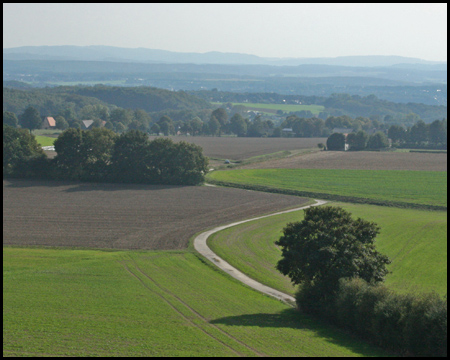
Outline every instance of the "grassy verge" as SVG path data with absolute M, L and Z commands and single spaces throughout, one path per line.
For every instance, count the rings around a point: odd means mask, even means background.
M 435 291 L 442 295 L 447 293 L 447 214 L 443 212 L 434 212 L 411 209 L 400 209 L 366 205 L 344 204 L 338 204 L 351 212 L 353 216 L 376 222 L 381 228 L 381 232 L 377 238 L 376 246 L 379 251 L 389 256 L 393 261 L 388 269 L 393 272 L 387 276 L 386 284 L 399 292 Z M 212 250 L 225 260 L 251 277 L 269 286 L 289 294 L 293 295 L 297 289 L 290 283 L 289 278 L 285 277 L 275 269 L 275 265 L 281 258 L 281 250 L 276 247 L 274 243 L 282 234 L 282 230 L 288 222 L 299 221 L 303 219 L 303 211 L 299 211 L 254 221 L 224 230 L 211 236 L 208 243 Z
M 260 169 L 254 170 L 217 171 L 207 175 L 207 182 L 219 185 L 294 195 L 306 197 L 313 197 L 330 200 L 388 206 L 441 210 L 447 210 L 447 172 L 423 171 L 341 170 L 317 169 Z
M 201 258 L 187 251 L 117 251 L 42 249 L 4 247 L 3 256 L 3 356 L 382 356 L 386 354 L 335 329 L 310 319 L 284 304 L 250 289 L 204 263 Z

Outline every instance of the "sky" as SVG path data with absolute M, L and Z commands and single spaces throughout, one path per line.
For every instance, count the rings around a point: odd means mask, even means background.
M 447 61 L 447 3 L 376 4 L 372 3 L 351 4 L 239 3 L 178 3 L 149 4 L 97 3 L 3 3 L 3 48 L 50 45 L 104 45 L 131 48 L 143 48 L 202 53 L 214 51 L 251 54 L 263 57 L 286 58 L 332 57 L 360 55 L 391 55 L 411 57 L 434 61 Z

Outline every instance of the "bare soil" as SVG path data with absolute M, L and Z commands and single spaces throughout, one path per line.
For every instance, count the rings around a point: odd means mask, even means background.
M 203 149 L 203 153 L 205 156 L 222 159 L 241 160 L 256 156 L 264 155 L 286 150 L 290 151 L 303 149 L 316 148 L 319 143 L 326 143 L 326 138 L 256 138 L 234 137 L 211 137 L 175 136 L 170 138 L 175 142 L 184 141 L 200 145 Z M 152 135 L 151 139 L 157 138 Z
M 30 245 L 121 249 L 186 249 L 190 238 L 197 232 L 236 221 L 304 205 L 307 199 L 297 197 L 226 188 L 203 186 L 158 186 L 84 183 L 22 180 L 3 180 L 3 245 Z
M 447 154 L 443 153 L 377 152 L 364 151 L 358 152 L 328 151 L 321 151 L 319 152 L 299 155 L 277 160 L 273 160 L 241 166 L 238 168 L 245 169 L 271 169 L 275 168 L 298 169 L 347 169 L 376 170 L 405 170 L 428 171 L 447 171 Z

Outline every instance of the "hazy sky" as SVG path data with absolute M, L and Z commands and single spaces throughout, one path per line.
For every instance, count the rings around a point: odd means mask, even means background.
M 141 47 L 184 52 L 201 52 L 216 51 L 252 54 L 265 57 L 330 57 L 354 55 L 397 55 L 437 61 L 447 61 L 447 3 L 409 4 L 294 4 L 290 3 L 264 4 L 202 4 L 153 4 L 69 4 L 3 3 L 3 47 L 50 45 L 104 45 L 133 48 Z

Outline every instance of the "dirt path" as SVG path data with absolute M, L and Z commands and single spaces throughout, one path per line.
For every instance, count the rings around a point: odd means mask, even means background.
M 289 295 L 264 285 L 252 279 L 235 268 L 214 253 L 207 245 L 207 240 L 209 236 L 221 230 L 247 222 L 272 216 L 305 209 L 314 206 L 324 205 L 328 201 L 320 200 L 315 200 L 317 203 L 297 208 L 271 214 L 233 223 L 215 228 L 211 230 L 202 233 L 195 238 L 193 243 L 195 248 L 198 252 L 224 271 L 233 277 L 247 285 L 261 292 L 276 298 L 291 305 L 295 304 L 295 298 Z

